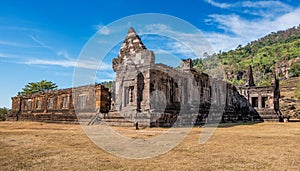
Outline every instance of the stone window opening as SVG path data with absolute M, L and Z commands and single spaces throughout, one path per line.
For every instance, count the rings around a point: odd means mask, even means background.
M 129 89 L 129 94 L 130 100 L 129 100 L 132 104 L 133 100 L 133 94 L 134 86 L 130 86 Z
M 258 97 L 253 97 L 251 98 L 252 106 L 253 107 L 258 107 Z
M 26 110 L 31 110 L 31 101 L 33 100 L 29 99 L 28 100 L 24 100 L 23 103 L 23 109 Z
M 155 87 L 153 83 L 150 83 L 150 92 L 151 92 L 155 91 Z
M 129 105 L 129 87 L 124 87 L 124 106 L 125 108 L 128 103 Z
M 68 108 L 68 97 L 67 96 L 63 96 L 62 99 L 62 108 L 66 108 L 64 109 Z
M 36 108 L 37 110 L 41 109 L 42 103 L 42 102 L 39 98 L 36 102 Z
M 30 99 L 28 99 L 27 104 L 27 110 L 31 110 L 32 102 L 32 100 Z
M 49 98 L 47 101 L 47 109 L 53 109 L 53 98 Z
M 268 97 L 262 97 L 262 99 L 261 104 L 262 108 L 267 108 L 268 107 L 267 100 L 268 102 Z
M 143 100 L 144 83 L 144 75 L 140 72 L 139 74 L 138 72 L 137 79 L 137 89 L 136 98 L 137 110 L 140 110 L 141 108 L 141 103 Z
M 85 109 L 86 107 L 87 98 L 87 94 L 80 94 L 78 97 L 78 105 L 79 109 Z
M 22 108 L 23 110 L 27 110 L 27 100 L 24 100 L 22 104 Z

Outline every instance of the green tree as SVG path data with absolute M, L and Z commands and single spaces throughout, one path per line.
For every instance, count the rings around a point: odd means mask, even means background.
M 111 89 L 113 89 L 115 85 L 115 81 L 106 81 L 99 83 L 104 85 L 104 87 Z
M 4 107 L 5 108 L 0 108 L 0 121 L 5 121 L 6 119 L 6 115 L 8 114 L 9 110 L 8 109 Z
M 22 92 L 19 92 L 18 95 L 35 94 L 33 93 L 44 92 L 48 92 L 48 91 L 56 89 L 58 86 L 54 83 L 50 81 L 43 80 L 39 82 L 30 82 L 26 85 L 25 86 L 22 90 Z

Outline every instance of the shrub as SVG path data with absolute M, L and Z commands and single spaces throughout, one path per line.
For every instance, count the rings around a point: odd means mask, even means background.
M 300 83 L 298 83 L 298 85 L 295 91 L 295 95 L 298 100 L 300 100 Z
M 8 109 L 4 107 L 5 108 L 0 108 L 0 121 L 5 121 L 6 120 L 6 116 L 7 116 L 9 110 Z
M 289 72 L 291 73 L 292 77 L 299 77 L 300 75 L 300 62 L 297 62 L 292 64 L 290 69 Z

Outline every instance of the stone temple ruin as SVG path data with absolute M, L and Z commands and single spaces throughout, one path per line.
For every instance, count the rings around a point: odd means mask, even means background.
M 10 113 L 7 118 L 10 120 L 18 120 L 39 121 L 48 122 L 71 123 L 77 123 L 78 119 L 75 113 L 87 113 L 91 114 L 91 115 L 95 113 L 95 109 L 99 109 L 98 112 L 107 113 L 109 109 L 109 98 L 110 96 L 107 88 L 99 84 L 94 85 L 89 85 L 80 87 L 55 90 L 49 92 L 45 92 L 27 95 L 12 97 L 12 108 Z
M 279 110 L 279 100 L 280 94 L 278 80 L 274 78 L 272 86 L 258 87 L 254 85 L 251 65 L 248 72 L 249 77 L 248 82 L 245 86 L 240 86 L 236 87 L 224 81 L 213 78 L 207 74 L 197 71 L 193 68 L 191 59 L 183 60 L 178 68 L 173 68 L 163 64 L 156 64 L 154 52 L 147 49 L 132 27 L 128 32 L 118 55 L 112 62 L 113 69 L 116 73 L 115 87 L 113 99 L 110 91 L 102 85 L 86 86 L 70 89 L 60 90 L 24 96 L 12 97 L 12 111 L 9 115 L 11 119 L 28 120 L 32 120 L 56 122 L 74 122 L 83 121 L 82 118 L 93 119 L 95 115 L 99 116 L 101 120 L 111 125 L 126 125 L 131 126 L 136 122 L 143 126 L 171 126 L 198 125 L 209 122 L 231 122 L 242 121 L 246 122 L 265 121 L 277 121 L 281 118 L 281 114 Z

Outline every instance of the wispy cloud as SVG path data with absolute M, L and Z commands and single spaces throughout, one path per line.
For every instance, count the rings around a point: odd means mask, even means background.
M 29 36 L 34 42 L 38 44 L 42 47 L 48 49 L 53 49 L 51 48 L 53 47 L 49 46 L 40 40 L 36 37 L 32 35 L 29 35 Z
M 147 32 L 164 36 L 175 40 L 168 42 L 164 45 L 161 46 L 161 48 L 156 48 L 156 49 L 161 50 L 167 51 L 169 53 L 175 53 L 182 54 L 180 55 L 184 58 L 190 57 L 193 58 L 198 57 L 202 57 L 202 56 L 204 52 L 213 53 L 213 50 L 210 44 L 207 40 L 204 34 L 203 35 L 199 29 L 197 32 L 194 29 L 193 32 L 186 32 L 178 31 L 174 29 L 167 25 L 161 24 L 153 24 L 149 25 L 145 26 L 146 33 L 144 34 L 147 34 Z M 162 49 L 163 46 L 164 49 Z
M 145 32 L 152 32 L 156 30 L 160 31 L 167 30 L 171 30 L 170 26 L 163 24 L 158 23 L 156 24 L 150 24 L 145 26 Z
M 18 43 L 9 41 L 6 41 L 0 40 L 0 45 L 12 46 L 17 47 L 30 47 L 27 45 Z
M 223 8 L 228 8 L 232 6 L 231 4 L 227 3 L 220 3 L 213 0 L 207 0 L 205 1 L 212 5 L 216 7 Z
M 232 3 L 224 3 L 218 2 L 214 0 L 205 0 L 205 1 L 213 6 L 224 9 L 228 9 L 243 13 L 265 17 L 277 17 L 273 15 L 280 14 L 282 14 L 291 11 L 293 8 L 289 5 L 282 2 L 278 0 L 272 0 L 252 1 L 239 1 Z
M 62 56 L 67 59 L 70 60 L 74 59 L 69 55 L 69 54 L 67 50 L 61 50 L 57 52 L 58 57 L 59 56 Z
M 299 25 L 300 8 L 294 8 L 289 5 L 278 0 L 274 0 L 248 1 L 239 1 L 232 3 L 221 3 L 214 0 L 204 0 L 208 3 L 214 6 L 219 8 L 232 10 L 232 14 L 210 14 L 207 19 L 205 19 L 206 24 L 219 29 L 214 31 L 208 31 L 204 32 L 208 39 L 212 44 L 216 50 L 220 50 L 225 51 L 232 49 L 236 47 L 240 44 L 243 45 L 257 39 L 262 37 L 272 32 L 275 32 L 279 30 L 283 30 Z M 255 17 L 247 18 L 243 14 L 250 14 Z M 237 11 L 238 13 L 234 12 Z
M 51 65 L 65 67 L 72 67 L 76 66 L 76 61 L 64 60 L 51 60 L 35 59 L 29 59 L 23 62 L 22 63 L 30 65 Z
M 0 51 L 0 58 L 8 58 L 19 59 L 30 58 L 27 56 L 17 54 L 5 53 L 1 53 Z
M 26 31 L 35 32 L 39 32 L 41 31 L 35 28 L 24 27 L 16 26 L 2 26 L 4 25 L 0 26 L 0 30 L 4 30 L 17 31 L 24 31 L 28 32 Z
M 105 72 L 101 71 L 103 72 L 98 72 L 96 76 L 96 82 L 100 82 L 99 83 L 101 82 L 115 80 L 116 74 L 115 76 L 115 72 Z
M 99 25 L 95 25 L 97 26 L 95 27 L 98 32 L 98 34 L 103 35 L 108 35 L 112 32 L 111 31 L 107 26 L 100 24 Z
M 209 19 L 209 24 L 214 24 L 220 29 L 224 30 L 226 33 L 209 32 L 205 32 L 205 34 L 212 43 L 217 50 L 228 50 L 233 48 L 240 44 L 244 45 L 249 42 L 255 40 L 268 34 L 275 31 L 282 30 L 296 26 L 300 24 L 299 18 L 300 14 L 300 7 L 290 12 L 277 17 L 278 18 L 272 19 L 268 18 L 256 19 L 251 20 L 247 19 L 235 14 L 224 15 L 220 15 L 216 14 L 209 15 L 210 21 Z
M 89 69 L 98 69 L 98 64 L 99 62 L 95 60 L 83 60 L 79 61 L 68 59 L 70 60 L 51 60 L 33 59 L 29 59 L 20 63 L 23 63 L 29 65 L 41 65 L 52 66 L 69 67 L 73 67 Z M 100 67 L 102 70 L 111 69 L 111 66 L 108 64 L 102 62 L 100 66 Z

